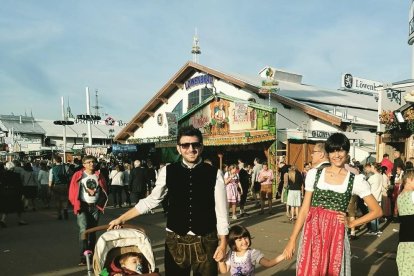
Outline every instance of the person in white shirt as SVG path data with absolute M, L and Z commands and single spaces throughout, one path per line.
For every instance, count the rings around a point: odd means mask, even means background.
M 121 167 L 118 163 L 110 173 L 109 177 L 111 184 L 110 188 L 113 196 L 113 206 L 121 208 L 122 206 L 122 196 L 124 181 L 124 173 L 121 168 Z
M 377 201 L 380 206 L 381 206 L 382 193 L 382 186 L 383 178 L 381 172 L 381 164 L 379 163 L 376 163 L 372 164 L 371 169 L 373 173 L 369 179 L 367 180 L 370 185 L 371 194 L 372 194 Z M 377 218 L 372 221 L 371 222 L 371 230 L 366 234 L 371 235 L 377 235 L 382 233 L 379 229 L 379 219 Z
M 217 261 L 223 260 L 225 256 L 227 245 L 228 225 L 229 227 L 226 191 L 222 172 L 216 168 L 202 161 L 201 156 L 203 148 L 203 138 L 200 130 L 190 126 L 180 128 L 177 138 L 177 150 L 182 157 L 182 161 L 170 164 L 161 169 L 154 188 L 149 196 L 139 201 L 136 206 L 109 223 L 108 229 L 118 228 L 127 221 L 135 217 L 148 212 L 159 205 L 168 193 L 169 199 L 169 206 L 167 217 L 165 252 L 165 276 L 189 276 L 192 270 L 195 275 L 218 275 Z M 191 258 L 195 253 L 199 258 Z

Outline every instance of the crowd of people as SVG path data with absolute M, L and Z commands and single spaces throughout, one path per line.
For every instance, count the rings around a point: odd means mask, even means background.
M 254 159 L 253 164 L 247 164 L 240 159 L 234 164 L 224 165 L 222 170 L 213 166 L 209 160 L 202 160 L 203 140 L 200 131 L 192 127 L 184 127 L 179 130 L 176 149 L 182 157 L 180 161 L 170 164 L 161 164 L 157 170 L 149 160 L 144 167 L 139 159 L 130 164 L 123 162 L 112 164 L 97 161 L 94 156 L 86 156 L 70 165 L 64 164 L 59 156 L 55 157 L 53 164 L 43 161 L 38 164 L 22 163 L 15 161 L 0 165 L 0 227 L 7 227 L 6 219 L 8 214 L 17 213 L 19 226 L 28 224 L 23 217 L 25 211 L 37 211 L 40 200 L 44 208 L 55 206 L 58 220 L 68 219 L 68 206 L 72 206 L 79 228 L 80 255 L 80 265 L 87 263 L 83 251 L 94 249 L 96 236 L 90 234 L 87 241 L 80 239 L 81 234 L 87 229 L 97 225 L 110 196 L 112 195 L 112 208 L 132 207 L 109 223 L 108 230 L 120 228 L 127 220 L 150 212 L 161 203 L 166 218 L 165 265 L 166 275 L 190 275 L 191 270 L 196 275 L 215 275 L 229 272 L 233 275 L 253 275 L 256 263 L 268 268 L 297 255 L 297 275 L 349 275 L 351 271 L 350 263 L 350 241 L 360 238 L 364 224 L 368 230 L 365 235 L 381 236 L 380 222 L 389 221 L 401 223 L 397 262 L 401 276 L 412 271 L 412 263 L 404 260 L 414 257 L 412 229 L 414 213 L 414 170 L 412 161 L 403 162 L 399 151 L 395 151 L 393 163 L 386 153 L 380 162 L 362 164 L 349 158 L 350 143 L 344 134 L 336 133 L 331 135 L 326 142 L 316 144 L 311 153 L 311 161 L 304 164 L 302 171 L 281 159 L 277 161 L 277 173 L 267 165 L 266 160 Z M 241 217 L 251 216 L 246 210 L 246 203 L 249 199 L 259 215 L 274 213 L 273 202 L 279 198 L 286 206 L 286 218 L 294 224 L 292 233 L 281 255 L 270 259 L 265 258 L 259 249 L 251 249 L 251 237 L 248 229 L 235 223 Z M 199 256 L 194 259 L 188 256 Z M 229 227 L 231 221 L 234 225 Z

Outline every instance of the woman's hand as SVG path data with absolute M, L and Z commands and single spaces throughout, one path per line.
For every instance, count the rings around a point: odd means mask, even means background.
M 293 256 L 295 252 L 296 242 L 293 240 L 289 239 L 288 243 L 285 248 L 283 252 L 283 256 L 284 255 L 286 260 L 290 260 Z
M 349 224 L 348 219 L 346 215 L 346 213 L 342 212 L 338 212 L 338 213 L 337 217 L 339 222 L 344 224 L 345 226 L 345 227 L 349 228 Z

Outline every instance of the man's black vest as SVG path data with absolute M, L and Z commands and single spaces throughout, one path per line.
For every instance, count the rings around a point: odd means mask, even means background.
M 204 235 L 216 231 L 216 227 L 215 200 L 214 195 L 217 173 L 217 169 L 203 162 L 191 169 L 187 168 L 182 162 L 177 162 L 167 166 L 166 171 L 166 184 L 168 189 L 169 205 L 167 221 L 167 228 L 180 235 L 184 235 L 191 231 L 198 235 Z

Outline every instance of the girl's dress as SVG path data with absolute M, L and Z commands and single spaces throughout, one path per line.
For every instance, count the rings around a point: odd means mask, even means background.
M 240 202 L 240 194 L 238 190 L 239 177 L 238 177 L 237 173 L 236 176 L 233 176 L 232 179 L 226 186 L 227 199 L 229 203 L 235 203 Z
M 396 259 L 399 273 L 400 276 L 404 276 L 413 275 L 414 265 L 414 232 L 412 227 L 414 226 L 414 191 L 407 192 L 402 192 L 398 197 L 397 201 L 400 221 L 399 242 Z
M 333 185 L 325 182 L 325 169 L 314 169 L 309 171 L 306 178 L 305 189 L 313 193 L 310 209 L 305 221 L 299 246 L 297 258 L 297 275 L 329 275 L 333 276 L 340 275 L 351 275 L 350 258 L 350 247 L 344 224 L 339 222 L 337 216 L 339 212 L 346 212 L 352 193 L 362 198 L 370 194 L 370 185 L 364 180 L 363 175 L 355 175 L 349 171 L 343 183 L 338 185 Z
M 235 251 L 229 251 L 226 260 L 226 265 L 230 266 L 230 276 L 255 276 L 255 265 L 260 262 L 260 261 L 265 255 L 258 250 L 254 249 L 248 249 L 243 256 L 237 256 Z

